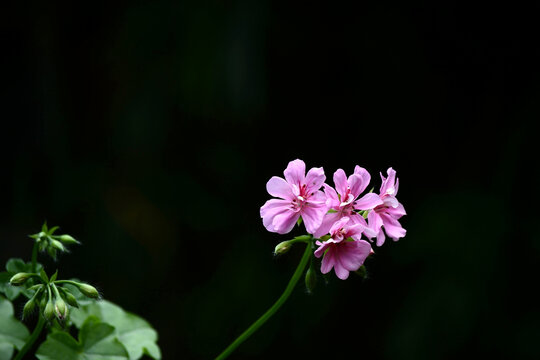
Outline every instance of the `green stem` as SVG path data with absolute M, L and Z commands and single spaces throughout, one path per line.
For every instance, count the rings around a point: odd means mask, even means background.
M 35 328 L 30 337 L 25 344 L 17 354 L 14 360 L 19 360 L 23 359 L 24 355 L 28 352 L 40 335 L 45 323 L 45 319 L 40 314 L 38 322 Z
M 80 284 L 74 281 L 68 280 L 56 280 L 52 283 L 59 284 L 69 284 L 77 286 L 80 285 Z
M 35 240 L 32 252 L 31 265 L 31 272 L 34 273 L 36 272 L 37 266 L 38 245 L 38 244 L 37 240 L 36 242 Z
M 273 305 L 257 320 L 247 329 L 218 356 L 217 355 L 216 360 L 221 360 L 226 358 L 241 344 L 248 338 L 271 317 L 272 317 L 277 310 L 283 305 L 290 295 L 301 276 L 311 256 L 311 243 L 309 242 L 306 247 L 306 249 L 300 262 L 288 284 L 283 293 Z

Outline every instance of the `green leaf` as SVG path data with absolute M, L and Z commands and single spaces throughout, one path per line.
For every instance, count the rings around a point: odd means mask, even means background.
M 9 273 L 13 273 L 13 274 L 21 272 L 30 272 L 26 270 L 29 270 L 25 263 L 22 259 L 18 258 L 12 258 L 7 261 L 6 265 L 6 269 Z
M 27 328 L 13 316 L 13 306 L 11 302 L 0 296 L 0 360 L 10 359 L 15 348 L 19 349 L 23 347 L 30 334 Z
M 71 320 L 76 326 L 80 328 L 87 318 L 94 316 L 111 325 L 114 326 L 114 336 L 124 345 L 128 352 L 130 360 L 140 359 L 145 354 L 156 360 L 161 359 L 161 352 L 156 342 L 158 337 L 157 333 L 145 320 L 138 316 L 125 311 L 120 307 L 110 302 L 104 300 L 102 301 L 94 302 L 80 307 L 80 309 L 72 309 L 71 316 Z
M 89 316 L 83 324 L 79 332 L 78 341 L 73 338 L 69 333 L 62 331 L 54 331 L 48 336 L 46 341 L 39 347 L 36 353 L 36 357 L 41 360 L 124 360 L 130 358 L 124 346 L 113 335 L 115 329 L 111 325 L 101 322 L 97 317 Z

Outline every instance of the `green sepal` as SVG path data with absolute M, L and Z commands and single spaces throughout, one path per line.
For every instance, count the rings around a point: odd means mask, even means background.
M 60 226 L 55 226 L 51 228 L 50 228 L 47 233 L 49 236 L 53 234 L 59 227 Z
M 56 271 L 50 278 L 49 282 L 51 282 L 51 283 L 55 281 L 57 279 L 58 271 L 57 269 Z
M 44 269 L 42 268 L 39 273 L 40 276 L 43 282 L 47 284 L 48 282 L 49 284 L 49 278 L 46 273 Z
M 300 226 L 301 225 L 303 221 L 301 216 L 300 216 L 297 221 L 297 226 Z
M 328 240 L 332 237 L 331 236 L 327 234 L 328 235 L 325 235 L 321 237 L 320 236 L 320 240 L 323 242 Z
M 354 272 L 362 278 L 362 279 L 366 279 L 368 276 L 367 269 L 365 265 L 362 265 L 359 269 Z

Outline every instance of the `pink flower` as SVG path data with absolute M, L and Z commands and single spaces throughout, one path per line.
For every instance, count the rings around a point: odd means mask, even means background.
M 370 181 L 371 175 L 364 169 L 357 165 L 355 168 L 354 173 L 347 178 L 345 173 L 342 169 L 338 169 L 334 174 L 333 178 L 336 190 L 324 183 L 324 189 L 327 199 L 327 205 L 330 210 L 325 216 L 320 227 L 314 234 L 315 237 L 320 237 L 328 233 L 334 223 L 347 216 L 353 224 L 359 224 L 363 226 L 363 231 L 366 231 L 368 237 L 373 237 L 377 233 L 372 233 L 370 228 L 368 228 L 365 219 L 353 210 L 370 210 L 383 203 L 378 194 L 369 193 L 358 199 L 359 195 L 365 190 Z
M 270 199 L 260 208 L 260 214 L 263 219 L 263 223 L 268 231 L 283 234 L 290 232 L 301 215 L 308 233 L 313 234 L 321 224 L 324 215 L 327 211 L 326 202 L 326 198 L 323 192 L 319 190 L 323 184 L 326 178 L 322 168 L 312 168 L 305 175 L 305 163 L 298 159 L 290 162 L 284 172 L 285 179 L 274 176 L 268 182 L 266 187 L 269 194 L 280 199 Z
M 349 238 L 355 239 L 361 235 L 363 228 L 362 224 L 346 225 L 350 222 L 348 217 L 343 217 L 330 228 L 331 238 L 325 242 L 315 241 L 319 247 L 313 254 L 318 258 L 324 255 L 321 265 L 321 272 L 324 274 L 329 273 L 333 267 L 338 278 L 344 280 L 348 278 L 349 272 L 358 270 L 365 260 L 372 252 L 371 246 L 367 241 L 361 240 L 346 240 Z
M 395 241 L 405 236 L 406 231 L 397 220 L 406 214 L 405 210 L 402 204 L 398 202 L 396 197 L 399 185 L 399 179 L 396 179 L 396 171 L 391 168 L 387 169 L 388 179 L 381 174 L 382 183 L 379 196 L 383 203 L 368 213 L 368 220 L 370 229 L 375 233 L 377 238 L 376 245 L 381 246 L 385 240 L 385 233 Z M 382 229 L 384 226 L 384 233 Z

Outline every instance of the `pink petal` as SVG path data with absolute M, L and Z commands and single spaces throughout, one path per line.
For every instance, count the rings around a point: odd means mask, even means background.
M 308 202 L 302 211 L 302 218 L 308 233 L 313 234 L 320 226 L 327 211 L 326 207 L 325 205 L 318 207 L 312 207 Z
M 326 209 L 327 207 L 326 202 L 327 198 L 325 194 L 321 191 L 315 191 L 309 196 L 308 201 L 309 203 L 313 204 L 317 204 L 320 206 L 324 206 Z
M 316 241 L 316 245 L 320 246 L 318 247 L 320 248 L 316 249 L 314 253 L 315 257 L 320 258 L 329 247 L 331 244 L 332 243 L 327 241 L 325 242 Z
M 396 171 L 394 170 L 391 167 L 387 170 L 388 178 L 386 178 L 381 174 L 382 184 L 380 190 L 380 192 L 381 196 L 387 193 L 389 189 L 393 189 L 392 194 L 396 193 L 395 192 L 395 187 L 394 189 Z
M 324 171 L 322 167 L 318 168 L 313 168 L 309 170 L 307 174 L 305 179 L 306 189 L 309 193 L 311 193 L 320 189 L 324 182 L 326 178 Z
M 371 245 L 367 242 L 363 240 L 358 241 L 350 241 L 344 242 L 340 244 L 340 255 L 339 259 L 342 266 L 346 269 L 350 271 L 354 271 L 358 270 L 365 260 L 371 253 Z
M 354 202 L 354 208 L 358 210 L 370 210 L 378 206 L 383 204 L 383 201 L 381 200 L 379 195 L 373 193 L 369 193 L 367 194 L 366 194 L 362 197 Z
M 347 279 L 349 275 L 349 271 L 341 264 L 340 259 L 337 258 L 337 255 L 335 261 L 334 266 L 334 270 L 336 274 L 337 277 L 342 280 L 346 280 Z
M 333 246 L 328 248 L 328 250 L 324 256 L 322 261 L 321 264 L 321 273 L 326 274 L 334 267 L 335 263 L 334 251 L 334 247 Z
M 366 227 L 364 230 L 363 234 L 371 241 L 372 239 L 378 235 L 378 231 L 373 231 L 375 230 L 368 228 L 370 227 Z M 360 239 L 356 239 L 354 240 L 358 240 Z
M 345 216 L 346 217 L 343 217 L 333 224 L 330 229 L 330 234 L 332 235 L 344 227 L 344 225 L 348 223 L 349 221 L 349 217 Z
M 348 185 L 346 175 L 343 169 L 338 169 L 334 174 L 333 178 L 335 186 L 337 191 L 342 197 L 346 194 Z M 340 201 L 344 201 L 347 199 L 343 199 Z
M 280 234 L 284 234 L 290 232 L 293 228 L 297 221 L 301 213 L 290 210 L 285 212 L 280 213 L 275 216 L 272 222 L 274 228 L 274 232 L 276 232 Z
M 319 227 L 313 234 L 314 237 L 319 238 L 329 233 L 330 229 L 334 223 L 340 219 L 341 215 L 338 213 L 326 213 L 323 218 L 321 225 Z
M 385 214 L 380 214 L 384 224 L 384 228 L 387 235 L 393 239 L 396 240 L 405 236 L 406 232 L 406 231 L 401 225 L 398 220 L 395 219 L 389 215 Z
M 376 233 L 378 233 L 383 224 L 383 222 L 380 216 L 374 211 L 370 211 L 368 215 L 368 220 L 369 228 L 373 230 Z M 368 237 L 372 237 L 374 236 L 370 236 Z
M 303 183 L 304 185 L 305 175 L 305 163 L 301 160 L 297 159 L 290 162 L 284 172 L 284 175 L 287 182 L 292 185 L 296 185 L 300 188 Z
M 337 193 L 334 188 L 326 184 L 323 184 L 324 188 L 324 192 L 326 196 L 327 200 L 326 200 L 328 208 L 338 208 L 340 203 Z
M 349 217 L 350 217 L 349 225 L 354 225 L 359 224 L 363 226 L 363 227 L 367 227 L 367 224 L 364 218 L 360 215 L 354 212 L 352 213 L 351 213 Z
M 346 237 L 351 237 L 356 240 L 358 239 L 359 240 L 361 236 L 362 233 L 366 227 L 362 224 L 359 223 L 352 225 L 347 228 Z
M 389 195 L 385 195 L 384 197 L 383 195 L 383 201 L 384 205 L 388 207 L 393 208 L 397 207 L 399 204 L 398 200 L 394 197 L 396 196 Z
M 404 215 L 406 215 L 405 209 L 404 209 L 403 205 L 399 203 L 397 207 L 393 208 L 390 208 L 386 209 L 386 212 L 392 216 L 393 218 L 398 219 Z
M 275 216 L 281 213 L 285 212 L 290 211 L 290 201 L 286 200 L 276 199 L 271 199 L 266 202 L 260 209 L 260 215 L 263 219 L 263 224 L 267 230 L 271 232 L 275 232 L 274 227 L 272 224 Z
M 354 174 L 350 176 L 349 175 L 348 182 L 350 189 L 350 191 L 354 198 L 358 197 L 367 186 L 367 182 L 366 184 L 363 179 L 360 175 Z
M 295 198 L 295 197 L 292 191 L 291 185 L 282 178 L 274 176 L 266 183 L 266 188 L 269 194 L 275 197 L 278 197 L 284 199 L 291 200 Z
M 371 177 L 368 171 L 365 169 L 357 165 L 355 167 L 354 174 L 359 175 L 362 179 L 366 187 L 370 183 Z M 364 191 L 365 190 L 365 186 L 364 188 L 360 192 Z
M 382 229 L 380 229 L 378 234 L 377 235 L 376 245 L 378 246 L 382 246 L 384 244 L 385 240 L 385 235 Z

